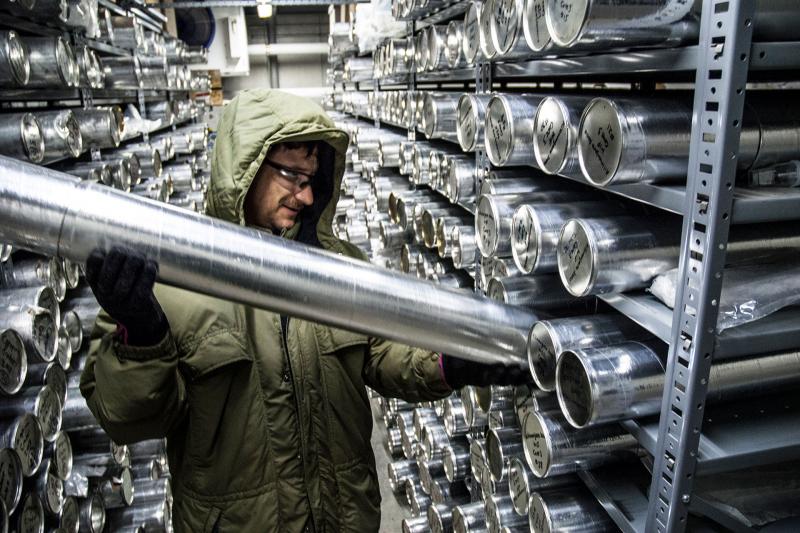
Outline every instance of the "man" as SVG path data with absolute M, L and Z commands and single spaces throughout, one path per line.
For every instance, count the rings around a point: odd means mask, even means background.
M 380 519 L 380 498 L 370 437 L 372 424 L 365 384 L 385 395 L 417 401 L 445 398 L 455 387 L 468 383 L 518 382 L 526 378 L 521 370 L 463 362 L 425 351 L 161 285 L 154 285 L 158 264 L 132 250 L 114 248 L 107 254 L 95 250 L 87 262 L 87 278 L 104 311 L 97 321 L 89 355 L 80 388 L 94 414 L 115 442 L 124 443 L 167 436 L 174 497 L 173 518 L 176 532 L 222 532 L 377 531 Z M 331 225 L 343 170 L 348 139 L 314 103 L 278 91 L 258 90 L 241 93 L 222 113 L 212 160 L 212 179 L 208 195 L 208 214 L 352 257 L 364 257 L 356 247 L 333 237 Z

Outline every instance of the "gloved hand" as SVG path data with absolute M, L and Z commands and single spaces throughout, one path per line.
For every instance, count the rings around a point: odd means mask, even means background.
M 516 364 L 506 365 L 501 363 L 489 364 L 480 363 L 442 354 L 441 358 L 442 368 L 445 380 L 452 389 L 458 389 L 468 385 L 485 387 L 491 385 L 520 385 L 532 382 L 532 376 L 526 368 Z
M 142 253 L 123 247 L 113 247 L 107 254 L 99 249 L 93 250 L 86 262 L 86 278 L 99 304 L 122 328 L 123 342 L 133 346 L 152 346 L 161 341 L 169 329 L 169 324 L 153 293 L 153 288 L 159 267 L 155 261 L 147 259 Z

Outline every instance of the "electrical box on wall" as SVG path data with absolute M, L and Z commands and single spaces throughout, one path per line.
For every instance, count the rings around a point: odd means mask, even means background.
M 239 76 L 247 76 L 250 72 L 250 66 L 247 48 L 247 32 L 244 12 L 244 8 L 223 7 L 225 8 L 212 8 L 213 13 L 216 20 L 218 30 L 209 48 L 208 63 L 202 68 L 219 70 L 222 77 Z

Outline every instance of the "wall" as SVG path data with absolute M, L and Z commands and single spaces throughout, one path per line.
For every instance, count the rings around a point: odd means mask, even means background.
M 240 89 L 273 87 L 283 89 L 306 88 L 305 94 L 309 92 L 308 88 L 323 88 L 326 84 L 325 72 L 327 67 L 327 57 L 323 55 L 295 56 L 267 56 L 250 55 L 250 75 L 245 77 L 225 78 L 223 84 L 226 99 L 232 98 Z M 326 6 L 315 7 L 276 7 L 272 19 L 259 19 L 254 9 L 249 8 L 245 10 L 249 44 L 313 42 L 327 42 L 329 23 Z

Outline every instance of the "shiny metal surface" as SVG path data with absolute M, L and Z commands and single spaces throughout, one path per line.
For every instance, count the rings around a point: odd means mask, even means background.
M 44 158 L 45 148 L 41 125 L 34 115 L 30 113 L 13 113 L 0 115 L 0 154 L 19 159 L 25 159 L 35 163 L 41 162 Z
M 446 55 L 447 45 L 447 33 L 448 29 L 447 25 L 432 25 L 427 28 L 428 36 L 428 46 L 427 50 L 428 56 L 426 63 L 426 70 L 434 71 L 443 69 L 447 67 L 447 59 Z
M 83 499 L 80 503 L 80 527 L 81 531 L 87 531 L 91 533 L 102 533 L 106 522 L 106 512 L 102 498 L 97 492 L 93 492 L 88 497 Z
M 522 434 L 519 428 L 511 427 L 505 427 L 498 429 L 491 429 L 487 432 L 486 441 L 486 446 L 487 464 L 493 480 L 499 481 L 504 480 L 509 461 L 513 457 L 522 457 L 524 453 L 522 442 Z
M 103 480 L 98 486 L 98 490 L 103 500 L 104 507 L 107 509 L 114 509 L 122 507 L 129 507 L 134 501 L 135 495 L 133 481 L 129 468 L 123 468 L 119 474 Z
M 466 60 L 463 54 L 463 31 L 464 25 L 463 21 L 453 20 L 448 23 L 446 32 L 445 43 L 445 49 L 444 53 L 448 68 L 453 69 L 460 68 L 466 65 Z
M 43 508 L 44 512 L 47 516 L 59 516 L 63 507 L 64 499 L 64 484 L 63 480 L 56 476 L 50 459 L 44 459 L 37 473 L 31 479 L 29 485 L 30 492 L 38 496 Z
M 535 477 L 526 464 L 524 458 L 518 457 L 511 457 L 509 464 L 509 495 L 514 509 L 517 514 L 523 516 L 528 516 L 530 497 L 534 492 L 547 491 L 554 489 L 579 486 L 581 482 L 577 476 L 571 474 L 560 476 L 555 476 L 543 478 Z
M 419 516 L 411 518 L 404 518 L 401 523 L 401 528 L 403 533 L 425 533 L 429 530 L 427 514 L 424 516 Z
M 19 391 L 22 386 L 27 372 L 28 362 L 27 350 L 23 339 L 15 330 L 8 328 L 0 328 L 0 370 L 0 390 L 3 394 L 12 395 Z
M 538 491 L 532 494 L 529 513 L 529 526 L 532 531 L 547 533 L 562 531 L 579 531 L 583 533 L 601 533 L 617 529 L 615 524 L 600 505 L 595 497 L 584 488 L 575 487 L 568 490 L 548 491 Z
M 17 515 L 15 520 L 17 531 L 22 531 L 36 533 L 44 533 L 44 523 L 45 519 L 43 507 L 37 492 L 27 492 L 23 497 L 21 504 L 21 510 Z
M 40 424 L 32 413 L 23 413 L 12 419 L 4 421 L 0 428 L 0 443 L 2 447 L 11 449 L 17 453 L 23 476 L 30 477 L 36 473 L 42 461 L 44 446 L 44 442 Z
M 122 531 L 127 527 L 141 527 L 143 532 L 166 533 L 172 532 L 171 525 L 171 504 L 167 501 L 153 501 L 141 504 L 138 503 L 130 507 L 125 507 L 113 509 L 109 509 L 107 515 L 108 529 L 112 531 Z
M 495 58 L 504 60 L 529 56 L 532 52 L 525 40 L 523 32 L 523 21 L 525 0 L 494 0 L 490 24 L 490 36 L 493 46 L 497 53 Z
M 79 124 L 71 110 L 60 110 L 62 111 L 37 112 L 36 117 L 40 124 L 45 148 L 44 155 L 45 160 L 57 159 L 65 156 L 78 157 L 84 148 Z
M 102 68 L 98 57 L 94 50 L 86 46 L 78 46 L 75 51 L 76 58 L 79 74 L 79 85 L 96 89 L 102 89 L 105 85 L 105 74 Z
M 563 287 L 558 276 L 554 274 L 541 274 L 532 276 L 492 277 L 489 281 L 486 292 L 487 297 L 511 305 L 526 307 L 534 311 L 553 311 L 568 308 L 574 308 L 582 305 L 584 301 L 576 298 Z
M 143 143 L 144 144 L 128 145 L 117 150 L 114 154 L 116 156 L 124 156 L 130 158 L 135 155 L 139 170 L 142 177 L 160 177 L 163 171 L 163 167 L 160 152 L 149 144 Z M 132 184 L 138 183 L 132 179 Z
M 572 0 L 561 2 L 557 0 L 547 0 L 545 15 L 547 27 L 553 41 L 559 46 L 595 50 L 649 46 L 674 46 L 697 39 L 699 31 L 699 13 L 692 13 L 694 3 L 677 0 L 626 1 L 621 3 L 614 0 Z
M 537 166 L 544 172 L 548 174 L 559 174 L 574 177 L 579 177 L 581 173 L 576 146 L 578 142 L 581 114 L 591 100 L 589 96 L 574 95 L 546 96 L 538 106 L 534 121 L 534 126 L 533 148 Z
M 472 503 L 457 506 L 452 510 L 453 528 L 454 533 L 462 533 L 477 532 L 485 530 L 486 524 L 486 517 L 483 502 L 480 501 Z
M 557 318 L 537 322 L 531 329 L 528 344 L 528 358 L 530 371 L 537 386 L 545 391 L 556 391 L 556 363 L 560 354 L 569 349 L 583 349 L 613 345 L 642 337 L 641 330 L 630 321 L 619 315 L 610 314 L 575 317 Z
M 534 118 L 539 104 L 543 97 L 529 94 L 520 95 L 504 94 L 498 94 L 493 96 L 487 105 L 485 120 L 485 144 L 487 155 L 492 163 L 497 166 L 535 165 L 536 161 L 532 148 L 533 144 Z
M 547 0 L 526 0 L 524 8 L 523 25 L 524 38 L 528 46 L 533 52 L 538 53 L 548 50 L 551 46 L 551 41 L 550 34 L 547 28 L 545 17 L 546 4 Z
M 45 88 L 76 87 L 79 82 L 79 70 L 72 48 L 69 43 L 60 36 L 55 37 L 25 37 L 23 41 L 28 50 L 28 55 L 30 66 L 30 77 L 26 87 L 33 88 Z
M 604 201 L 581 201 L 566 203 L 555 203 L 523 204 L 515 209 L 512 219 L 511 246 L 515 266 L 525 274 L 558 272 L 557 248 L 561 231 L 565 222 L 571 218 L 612 216 L 625 212 L 622 205 L 610 200 Z
M 465 60 L 468 65 L 474 64 L 482 53 L 480 47 L 480 24 L 481 2 L 474 1 L 469 3 L 464 19 L 463 32 L 462 50 Z
M 407 459 L 406 460 L 394 461 L 387 465 L 388 473 L 388 478 L 390 483 L 390 487 L 395 494 L 403 493 L 406 481 L 410 478 L 419 478 L 418 468 L 416 462 L 417 461 Z
M 462 150 L 468 152 L 474 151 L 479 147 L 483 146 L 484 142 L 484 130 L 486 107 L 493 96 L 489 95 L 462 94 L 459 99 L 457 111 L 457 139 Z
M 14 330 L 23 342 L 25 348 L 25 352 L 32 361 L 50 362 L 55 358 L 58 345 L 58 326 L 49 312 L 43 308 L 32 306 L 27 306 L 23 309 L 16 310 L 0 309 L 0 329 L 7 330 Z M 12 356 L 12 360 L 20 356 L 22 351 Z M 9 377 L 9 383 L 13 382 L 14 378 Z M 19 374 L 24 376 L 21 369 Z
M 102 57 L 101 62 L 105 78 L 105 84 L 106 88 L 119 89 L 140 89 L 144 87 L 143 72 L 141 65 L 137 56 L 127 57 Z
M 9 514 L 13 513 L 16 509 L 22 495 L 23 479 L 22 468 L 19 457 L 11 448 L 0 448 L 0 477 L 4 481 L 0 485 L 0 498 L 3 502 Z
M 26 85 L 29 79 L 30 73 L 30 64 L 28 56 L 28 51 L 17 33 L 12 30 L 0 31 L 0 86 L 10 87 Z
M 497 53 L 491 38 L 492 16 L 495 0 L 484 0 L 480 8 L 479 23 L 479 43 L 481 52 L 484 58 L 489 60 L 495 57 Z
M 451 93 L 425 93 L 422 115 L 422 128 L 427 138 L 432 139 L 443 139 L 455 142 L 457 141 L 457 119 L 459 95 Z
M 30 363 L 26 377 L 24 387 L 28 387 L 48 385 L 56 392 L 61 406 L 65 403 L 67 391 L 67 379 L 66 374 L 59 362 L 52 362 L 50 363 Z
M 54 257 L 46 258 L 29 254 L 25 256 L 16 256 L 11 274 L 5 282 L 6 287 L 12 288 L 17 287 L 39 287 L 44 284 L 53 289 L 57 300 L 63 300 L 66 290 L 66 282 L 61 261 Z
M 454 203 L 469 204 L 474 204 L 476 186 L 474 161 L 471 163 L 458 158 L 457 160 L 451 161 L 446 178 L 445 193 L 449 200 Z
M 663 383 L 664 365 L 657 353 L 649 346 L 636 342 L 627 342 L 619 345 L 594 348 L 566 350 L 559 355 L 556 371 L 557 394 L 562 411 L 568 422 L 576 428 L 629 418 L 635 418 L 660 411 Z
M 490 533 L 501 533 L 503 527 L 521 529 L 526 526 L 528 521 L 526 517 L 519 516 L 514 510 L 512 501 L 506 492 L 502 494 L 496 494 L 486 498 L 484 503 L 485 513 L 488 529 Z
M 451 258 L 456 269 L 473 266 L 478 255 L 478 251 L 474 227 L 468 226 L 456 226 L 452 229 L 451 236 Z
M 559 413 L 548 413 L 530 412 L 522 429 L 524 453 L 526 460 L 534 475 L 538 477 L 548 477 L 571 473 L 613 462 L 623 458 L 632 458 L 637 451 L 637 440 L 617 424 L 609 424 L 576 430 L 565 421 Z
M 450 446 L 445 449 L 443 457 L 443 465 L 446 478 L 451 482 L 456 482 L 464 479 L 469 475 L 471 470 L 470 463 L 470 450 L 469 445 L 461 441 L 455 441 L 450 444 Z
M 45 450 L 44 456 L 50 459 L 53 473 L 60 479 L 66 481 L 71 474 L 73 461 L 73 452 L 70 438 L 67 432 L 63 431 L 58 431 L 52 445 Z
M 423 492 L 419 481 L 413 478 L 409 478 L 405 485 L 406 498 L 412 513 L 412 516 L 417 517 L 421 516 L 425 519 L 425 523 L 427 523 L 427 516 L 422 513 L 432 502 L 431 498 Z
M 83 343 L 83 326 L 80 317 L 73 311 L 65 311 L 62 316 L 62 328 L 69 342 L 73 353 L 76 353 L 81 347 Z M 61 330 L 59 334 L 61 337 Z
M 56 323 L 60 324 L 61 318 L 59 303 L 55 293 L 51 287 L 43 286 L 7 288 L 0 291 L 0 309 L 21 311 L 30 306 L 43 308 L 49 311 L 51 316 Z
M 38 387 L 24 388 L 16 395 L 7 399 L 0 404 L 0 418 L 11 418 L 28 413 L 34 414 L 40 423 L 43 439 L 48 442 L 52 442 L 60 429 L 61 423 L 61 404 L 57 393 L 48 385 Z

